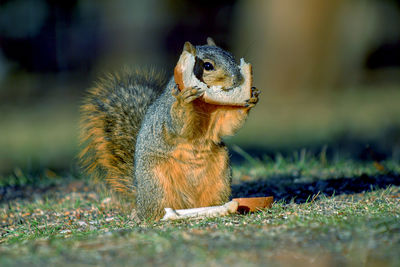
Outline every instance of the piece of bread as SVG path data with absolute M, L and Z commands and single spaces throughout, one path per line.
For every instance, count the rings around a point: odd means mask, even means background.
M 180 90 L 189 87 L 197 87 L 205 90 L 203 97 L 203 100 L 208 103 L 221 105 L 244 106 L 248 103 L 245 101 L 251 98 L 252 73 L 251 64 L 245 62 L 243 57 L 240 62 L 240 71 L 244 78 L 243 84 L 237 87 L 227 89 L 223 89 L 219 86 L 214 86 L 208 87 L 205 83 L 200 81 L 194 74 L 193 70 L 195 63 L 195 57 L 190 53 L 186 51 L 183 51 L 177 64 L 174 70 L 174 79 Z

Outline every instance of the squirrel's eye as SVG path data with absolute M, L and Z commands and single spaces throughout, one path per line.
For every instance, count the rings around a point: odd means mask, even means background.
M 205 62 L 204 64 L 204 68 L 207 72 L 208 71 L 214 70 L 214 66 L 209 62 Z

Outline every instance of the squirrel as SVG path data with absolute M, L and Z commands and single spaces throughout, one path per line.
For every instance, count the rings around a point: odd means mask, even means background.
M 168 81 L 164 75 L 153 70 L 134 70 L 126 69 L 121 72 L 112 74 L 100 79 L 93 88 L 89 89 L 81 107 L 81 143 L 83 148 L 79 156 L 83 165 L 88 173 L 101 179 L 105 179 L 112 189 L 135 200 L 137 216 L 142 220 L 158 220 L 163 216 L 165 208 L 181 209 L 220 205 L 228 201 L 231 193 L 231 174 L 228 151 L 221 138 L 235 133 L 243 124 L 250 110 L 258 101 L 259 89 L 251 87 L 251 96 L 244 107 L 209 104 L 200 99 L 205 92 L 197 88 L 178 88 L 173 76 Z M 192 71 L 208 86 L 218 85 L 225 90 L 243 84 L 243 77 L 233 55 L 217 46 L 212 39 L 208 37 L 206 45 L 194 46 L 189 42 L 185 42 L 183 50 L 196 56 L 196 65 Z

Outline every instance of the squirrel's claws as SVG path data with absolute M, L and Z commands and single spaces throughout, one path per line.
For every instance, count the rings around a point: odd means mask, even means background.
M 194 87 L 189 87 L 182 90 L 183 91 L 178 91 L 178 93 L 173 95 L 178 99 L 178 101 L 182 101 L 182 102 L 187 104 L 200 97 L 204 94 L 205 90 L 196 86 L 192 86 Z
M 197 91 L 197 94 L 195 91 L 195 94 L 202 95 L 205 91 L 206 90 L 197 86 L 196 86 L 191 87 Z
M 258 102 L 259 98 L 257 97 L 253 97 L 251 98 L 247 100 L 246 99 L 246 103 L 252 104 L 256 104 Z
M 260 90 L 255 87 L 251 87 L 251 98 L 245 101 L 247 104 L 246 103 L 245 107 L 251 108 L 255 106 L 258 103 L 259 99 L 258 97 L 261 92 L 260 91 Z
M 255 106 L 255 104 L 253 103 L 249 104 L 245 104 L 244 107 L 247 108 L 251 108 Z
M 258 97 L 258 95 L 262 92 L 260 90 L 255 87 L 253 87 L 251 88 L 252 92 L 252 97 Z

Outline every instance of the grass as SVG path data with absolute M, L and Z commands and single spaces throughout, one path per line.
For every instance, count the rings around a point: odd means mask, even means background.
M 14 189 L 19 186 L 30 193 L 26 196 L 1 202 L 0 207 L 0 266 L 38 265 L 141 265 L 211 265 L 256 266 L 260 265 L 283 266 L 333 266 L 341 264 L 352 266 L 398 266 L 400 262 L 400 204 L 400 187 L 392 185 L 380 188 L 372 186 L 367 192 L 355 192 L 330 196 L 318 193 L 301 202 L 277 200 L 271 209 L 245 215 L 232 215 L 219 218 L 170 222 L 138 222 L 129 203 L 120 203 L 105 193 L 95 191 L 90 181 L 70 177 L 66 179 L 43 177 L 40 185 L 54 178 L 56 182 L 47 183 L 48 187 L 37 189 L 32 179 L 18 179 L 13 182 Z M 395 176 L 399 174 L 400 163 L 392 160 L 359 163 L 348 160 L 327 160 L 322 157 L 313 157 L 302 151 L 289 158 L 279 157 L 260 160 L 248 156 L 248 162 L 233 168 L 234 184 L 242 184 L 249 181 L 259 183 L 280 177 L 284 191 L 287 181 L 285 177 L 296 176 L 299 180 L 321 179 L 334 180 L 340 177 L 377 176 L 382 175 Z M 3 183 L 3 188 L 11 186 Z
M 287 177 L 294 177 L 305 180 L 316 180 L 332 178 L 349 177 L 356 177 L 364 174 L 373 176 L 386 173 L 400 173 L 399 159 L 395 159 L 391 158 L 384 161 L 372 160 L 363 162 L 340 156 L 334 156 L 332 159 L 328 160 L 325 147 L 321 149 L 320 153 L 314 155 L 305 149 L 293 152 L 291 156 L 285 157 L 278 153 L 274 158 L 265 156 L 261 159 L 254 158 L 238 146 L 234 146 L 233 150 L 243 157 L 248 163 L 233 167 L 233 182 L 239 182 L 248 179 L 253 180 L 268 177 L 282 176 Z

